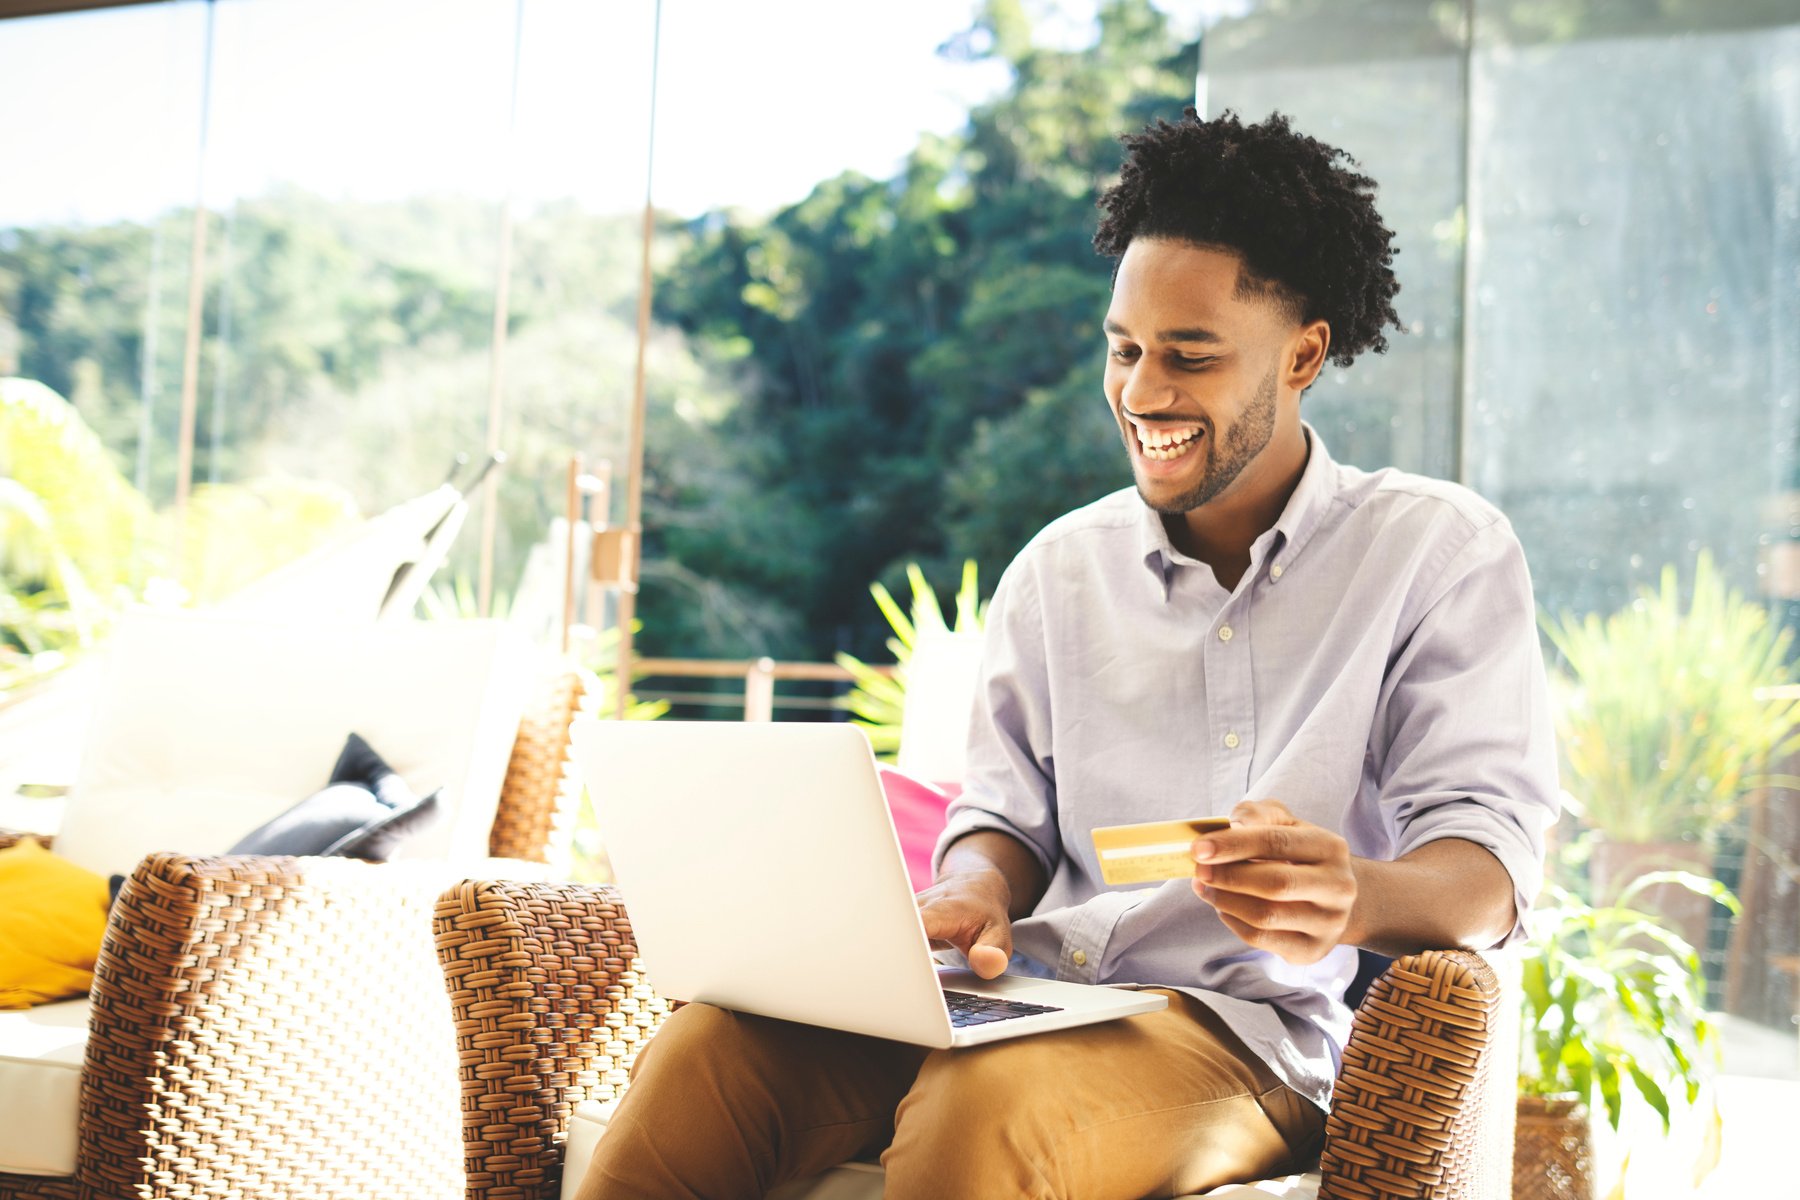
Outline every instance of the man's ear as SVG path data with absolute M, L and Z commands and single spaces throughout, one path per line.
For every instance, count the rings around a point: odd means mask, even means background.
M 1331 338 L 1330 326 L 1324 319 L 1316 319 L 1302 326 L 1290 337 L 1283 366 L 1285 386 L 1301 393 L 1316 380 L 1327 359 Z

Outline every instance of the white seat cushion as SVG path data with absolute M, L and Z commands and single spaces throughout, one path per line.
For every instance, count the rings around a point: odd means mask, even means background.
M 129 872 L 150 851 L 222 854 L 246 834 L 322 787 L 349 732 L 359 732 L 420 795 L 442 786 L 442 819 L 402 845 L 402 857 L 468 861 L 482 857 L 535 667 L 523 642 L 498 622 L 468 621 L 320 624 L 270 622 L 203 613 L 142 611 L 124 619 L 107 644 L 102 678 L 56 851 L 102 876 Z
M 0 1011 L 0 1173 L 58 1177 L 71 1176 L 75 1173 L 81 1073 L 87 1035 L 89 1000 L 82 998 L 20 1010 Z
M 840 1165 L 810 1179 L 785 1184 L 769 1193 L 768 1200 L 881 1200 L 884 1175 L 879 1165 L 854 1162 Z M 571 1115 L 565 1151 L 565 1168 L 560 1196 L 562 1200 L 574 1200 L 587 1166 L 617 1104 L 589 1102 L 576 1106 Z M 1241 1185 L 1227 1185 L 1204 1194 L 1222 1200 L 1316 1200 L 1320 1181 L 1317 1172 Z

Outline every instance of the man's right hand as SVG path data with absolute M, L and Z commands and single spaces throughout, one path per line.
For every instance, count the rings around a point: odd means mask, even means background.
M 954 947 L 964 954 L 970 966 L 981 978 L 993 978 L 1003 973 L 1011 958 L 1012 944 L 1009 911 L 1012 893 L 1004 875 L 996 867 L 942 874 L 933 885 L 916 896 L 924 926 L 934 948 Z

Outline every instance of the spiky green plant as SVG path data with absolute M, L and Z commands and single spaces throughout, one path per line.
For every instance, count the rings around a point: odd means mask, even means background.
M 437 577 L 420 593 L 418 605 L 421 616 L 433 620 L 460 619 L 475 619 L 481 615 L 476 583 L 466 572 L 459 571 L 450 578 Z M 489 617 L 505 620 L 511 612 L 512 593 L 497 589 L 490 596 Z
M 1677 570 L 1665 566 L 1658 589 L 1643 589 L 1633 603 L 1608 616 L 1544 618 L 1543 627 L 1567 668 L 1557 674 L 1557 729 L 1566 785 L 1585 824 L 1615 842 L 1710 840 L 1729 819 L 1767 761 L 1800 748 L 1800 700 L 1770 693 L 1796 680 L 1789 658 L 1793 633 L 1774 624 L 1765 610 L 1728 586 L 1704 551 L 1696 561 L 1691 601 L 1684 606 Z
M 610 716 L 614 710 L 616 691 L 616 669 L 619 634 L 617 628 L 608 626 L 577 645 L 572 654 L 579 666 L 592 674 L 583 703 L 583 710 L 593 715 Z M 451 579 L 436 579 L 420 596 L 420 611 L 428 620 L 473 619 L 480 615 L 475 585 L 466 573 L 458 572 Z M 653 720 L 666 714 L 670 706 L 664 700 L 646 701 L 627 695 L 626 720 Z M 490 598 L 489 612 L 492 619 L 507 619 L 513 606 L 513 595 L 497 589 Z M 634 637 L 642 630 L 642 621 L 632 623 Z
M 1681 871 L 1647 873 L 1627 886 L 1614 904 L 1594 908 L 1561 888 L 1549 887 L 1533 917 L 1523 963 L 1521 1091 L 1536 1095 L 1576 1094 L 1592 1107 L 1596 1095 L 1613 1129 L 1618 1129 L 1628 1084 L 1658 1115 L 1667 1133 L 1673 1105 L 1694 1106 L 1719 1063 L 1719 1041 L 1706 1013 L 1704 977 L 1696 950 L 1633 903 L 1649 888 L 1671 884 L 1705 895 L 1737 914 L 1739 901 L 1720 883 Z
M 986 603 L 979 596 L 976 562 L 965 559 L 959 587 L 954 599 L 954 626 L 947 623 L 935 593 L 917 563 L 908 563 L 906 571 L 911 591 L 910 612 L 904 610 L 881 582 L 870 584 L 870 592 L 894 633 L 884 644 L 894 656 L 896 668 L 891 676 L 842 651 L 834 660 L 854 677 L 854 688 L 837 702 L 853 714 L 854 722 L 865 730 L 878 757 L 890 761 L 898 754 L 906 690 L 908 663 L 921 637 L 939 633 L 980 631 L 985 623 Z
M 0 694 L 43 677 L 73 660 L 100 638 L 123 605 L 159 589 L 202 602 L 221 599 L 249 581 L 317 545 L 355 518 L 354 508 L 339 490 L 315 483 L 275 480 L 200 486 L 193 491 L 184 529 L 177 531 L 167 514 L 158 514 L 119 471 L 110 452 L 72 403 L 32 379 L 0 378 Z M 158 579 L 152 569 L 173 569 L 179 559 L 179 580 Z M 174 541 L 186 545 L 185 555 L 170 554 Z
M 179 580 L 197 605 L 220 602 L 289 563 L 299 559 L 362 522 L 355 500 L 340 486 L 319 481 L 281 478 L 263 478 L 231 483 L 201 484 L 192 490 L 181 535 L 185 547 L 179 562 Z
M 599 630 L 582 648 L 581 660 L 597 677 L 597 685 L 589 689 L 593 700 L 592 713 L 609 717 L 616 709 L 619 630 L 613 625 Z M 667 700 L 643 700 L 628 691 L 626 698 L 625 720 L 652 720 L 665 716 L 671 706 Z M 642 630 L 642 621 L 633 620 L 632 630 L 634 640 Z
M 137 562 L 153 529 L 151 510 L 116 467 L 110 453 L 72 404 L 41 383 L 19 378 L 0 378 L 0 695 L 40 679 L 69 663 L 102 632 L 120 593 L 141 581 Z
M 20 377 L 0 379 L 0 478 L 10 482 L 10 498 L 0 505 L 0 574 L 16 587 L 22 574 L 59 591 L 68 565 L 77 569 L 85 587 L 106 598 L 118 587 L 140 581 L 139 556 L 153 536 L 151 507 L 120 472 L 110 452 L 72 404 L 41 383 Z

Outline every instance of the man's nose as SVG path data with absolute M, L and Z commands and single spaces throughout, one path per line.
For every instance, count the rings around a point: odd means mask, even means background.
M 1123 406 L 1130 414 L 1150 416 L 1165 411 L 1174 404 L 1176 388 L 1169 374 L 1147 359 L 1141 359 L 1134 365 L 1120 393 Z

